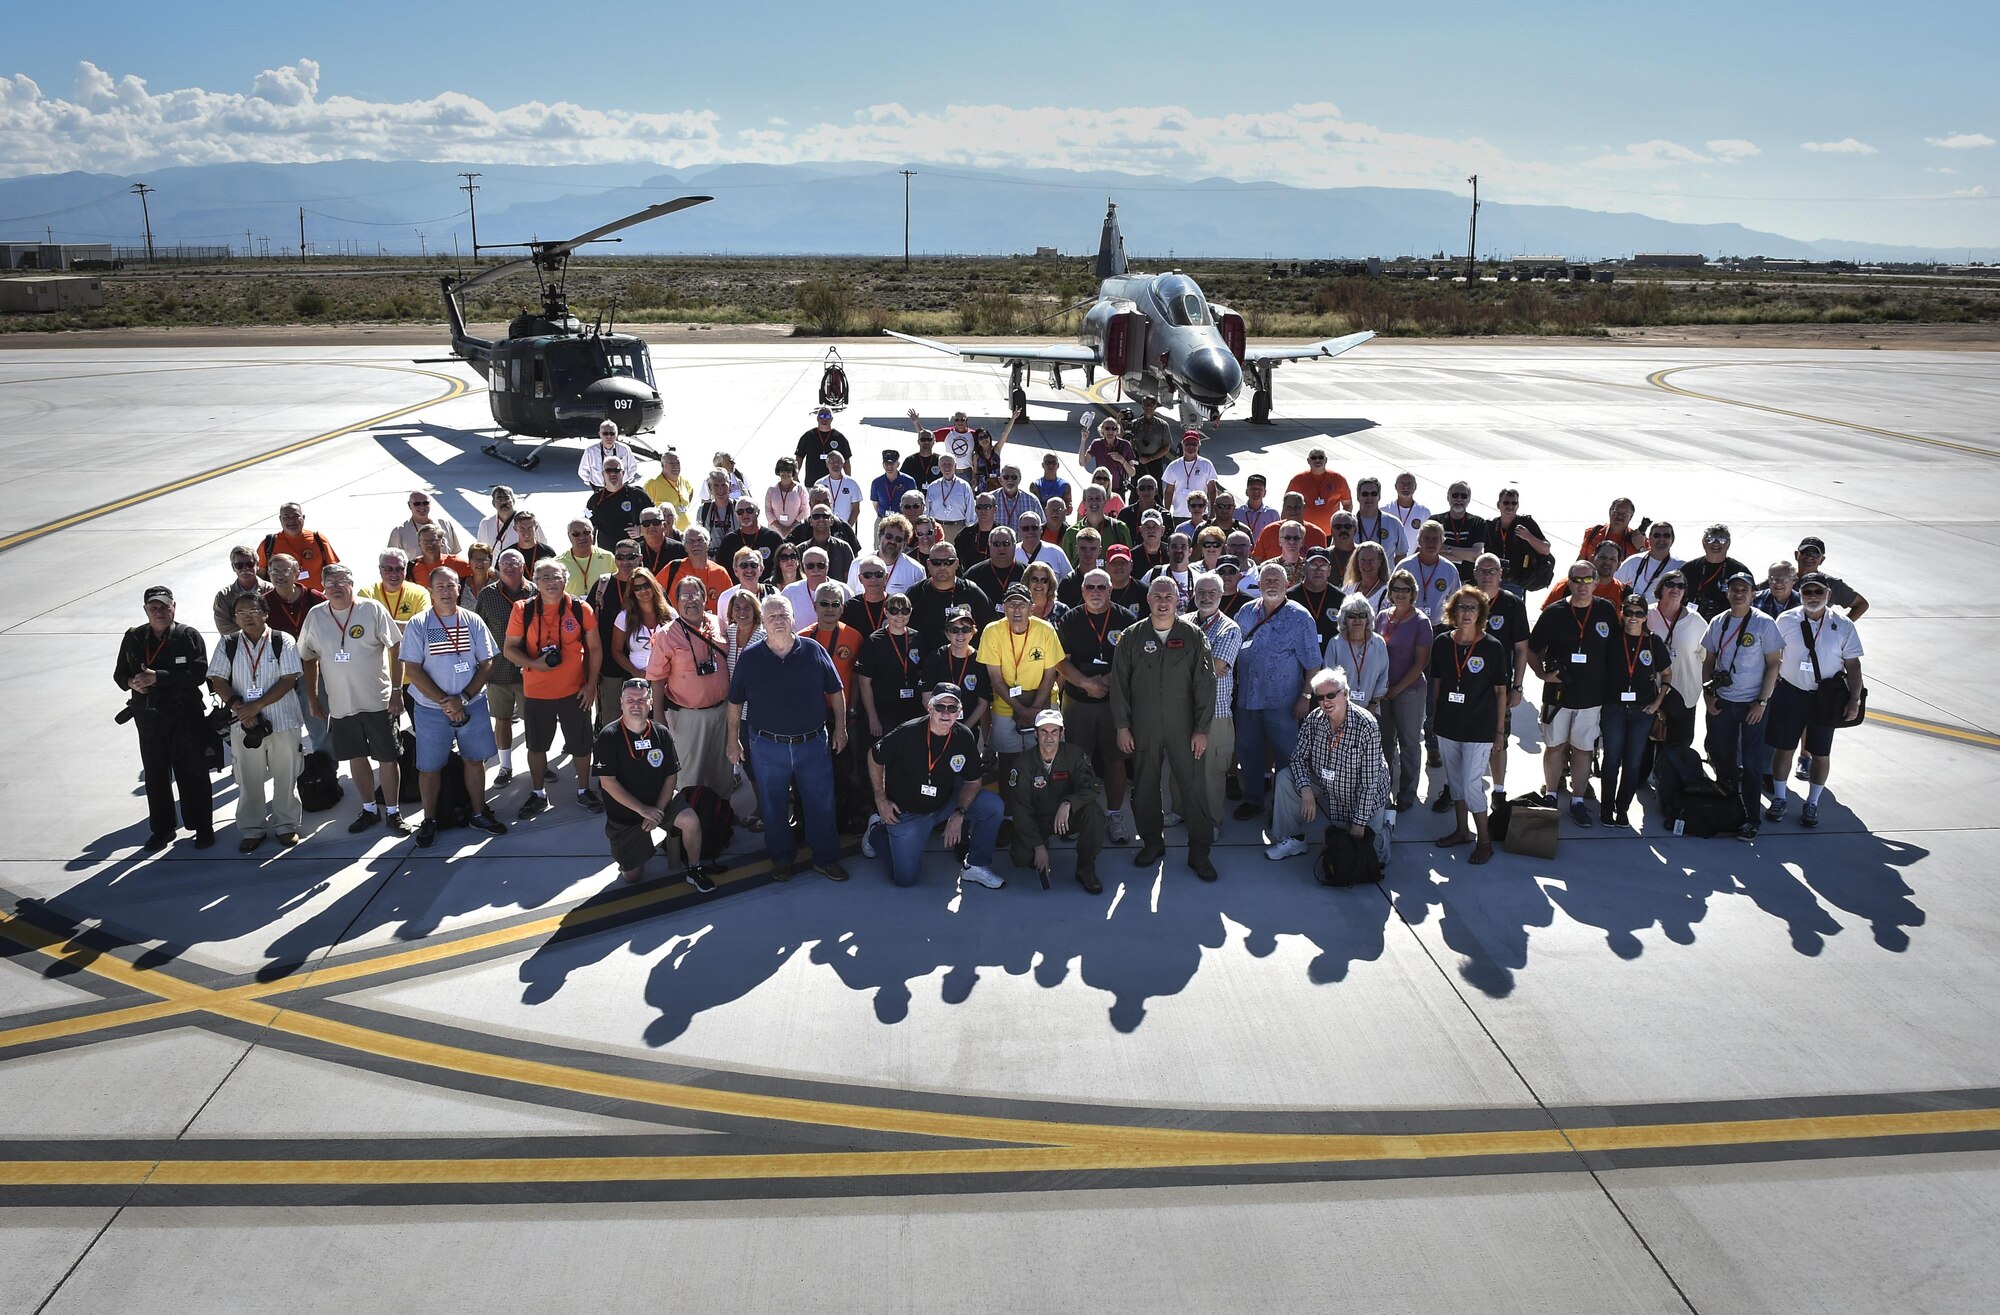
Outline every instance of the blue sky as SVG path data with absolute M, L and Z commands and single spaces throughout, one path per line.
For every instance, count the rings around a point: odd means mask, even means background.
M 218 6 L 176 11 L 113 1 L 78 14 L 58 6 L 17 6 L 0 49 L 0 175 L 77 168 L 114 172 L 223 159 L 409 158 L 537 162 L 867 159 L 1092 168 L 1331 185 L 1458 186 L 1474 171 L 1491 199 L 1633 210 L 1689 221 L 1733 221 L 1796 235 L 1939 245 L 1991 245 L 2000 231 L 2000 105 L 1990 67 L 2000 44 L 2000 7 L 1989 4 L 1612 6 L 1436 3 L 1423 7 L 1341 4 L 1074 6 L 1070 14 L 1132 14 L 1127 23 L 1058 23 L 932 4 L 702 6 L 463 4 L 412 23 L 430 7 L 369 1 L 326 7 Z

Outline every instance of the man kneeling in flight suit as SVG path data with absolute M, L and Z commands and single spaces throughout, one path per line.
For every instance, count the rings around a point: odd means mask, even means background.
M 1064 742 L 1062 713 L 1045 708 L 1034 721 L 1035 751 L 1019 756 L 1010 771 L 1006 792 L 1009 813 L 1014 829 L 1009 856 L 1017 867 L 1034 869 L 1048 888 L 1051 862 L 1046 842 L 1053 836 L 1074 835 L 1077 843 L 1077 881 L 1092 895 L 1103 891 L 1094 867 L 1105 841 L 1106 817 L 1099 799 L 1099 783 L 1087 752 Z

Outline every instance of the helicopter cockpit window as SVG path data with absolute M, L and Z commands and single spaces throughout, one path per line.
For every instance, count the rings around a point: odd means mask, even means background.
M 1178 327 L 1212 324 L 1209 310 L 1201 291 L 1192 279 L 1179 275 L 1173 275 L 1161 279 L 1156 286 L 1156 295 L 1169 322 Z

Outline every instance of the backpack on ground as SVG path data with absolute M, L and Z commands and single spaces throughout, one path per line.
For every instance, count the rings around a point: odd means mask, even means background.
M 344 792 L 337 777 L 335 761 L 329 750 L 319 749 L 305 755 L 297 782 L 297 792 L 304 810 L 310 812 L 322 812 L 335 808 Z
M 1656 751 L 1657 794 L 1665 822 L 1681 824 L 1683 834 L 1705 838 L 1720 835 L 1733 835 L 1746 821 L 1742 800 L 1733 790 L 1723 790 L 1708 773 L 1697 753 L 1689 746 L 1663 746 Z
M 1361 838 L 1351 835 L 1347 827 L 1335 825 L 1327 828 L 1318 862 L 1317 881 L 1323 885 L 1342 888 L 1379 882 L 1383 879 L 1383 868 L 1378 853 L 1373 828 L 1366 828 Z
M 472 803 L 465 784 L 464 761 L 455 748 L 449 754 L 440 776 L 436 810 L 431 818 L 439 831 L 468 825 L 473 812 Z
M 421 798 L 420 782 L 416 764 L 417 758 L 416 738 L 412 730 L 407 728 L 399 728 L 396 733 L 399 780 L 398 804 L 403 805 L 420 802 Z
M 693 786 L 686 789 L 686 802 L 694 812 L 700 824 L 702 840 L 701 862 L 711 861 L 719 858 L 733 838 L 736 815 L 728 799 L 706 786 Z
M 1543 859 L 1556 858 L 1560 829 L 1560 809 L 1543 802 L 1539 794 L 1526 794 L 1509 801 L 1501 848 L 1507 853 Z M 1489 835 L 1493 824 L 1489 818 Z

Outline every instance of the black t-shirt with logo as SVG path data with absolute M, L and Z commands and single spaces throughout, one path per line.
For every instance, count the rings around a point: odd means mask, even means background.
M 911 628 L 933 637 L 941 637 L 947 634 L 945 612 L 952 607 L 963 606 L 971 608 L 973 625 L 981 629 L 998 615 L 991 599 L 976 585 L 961 578 L 955 581 L 953 589 L 948 593 L 936 589 L 928 581 L 906 590 L 906 596 L 912 604 Z
M 978 660 L 976 646 L 969 646 L 964 659 L 951 656 L 949 643 L 931 651 L 925 659 L 922 671 L 921 689 L 928 692 L 941 682 L 951 682 L 964 692 L 961 702 L 968 717 L 978 702 L 992 700 L 991 678 L 986 666 Z
M 1344 592 L 1330 581 L 1323 591 L 1315 593 L 1302 583 L 1288 591 L 1287 598 L 1298 603 L 1312 616 L 1319 634 L 1321 648 L 1340 632 L 1340 609 L 1345 597 Z
M 1490 634 L 1481 634 L 1470 649 L 1459 644 L 1450 632 L 1435 636 L 1426 673 L 1435 702 L 1433 722 L 1438 738 L 1467 743 L 1491 743 L 1496 733 L 1499 699 L 1506 698 L 1508 658 L 1501 644 Z
M 628 484 L 615 492 L 601 488 L 595 491 L 587 501 L 587 512 L 594 529 L 597 546 L 610 550 L 627 535 L 627 531 L 638 523 L 640 512 L 655 505 L 651 496 L 642 489 Z
M 1101 615 L 1094 615 L 1081 607 L 1074 608 L 1064 615 L 1056 630 L 1067 659 L 1083 674 L 1098 677 L 1108 676 L 1117 639 L 1122 631 L 1137 621 L 1138 615 L 1128 608 L 1114 604 Z M 1064 680 L 1063 698 L 1089 703 L 1105 703 L 1109 698 L 1096 698 Z
M 1502 644 L 1509 683 L 1516 684 L 1522 683 L 1522 675 L 1513 671 L 1515 645 L 1528 641 L 1531 632 L 1524 600 L 1505 590 L 1501 590 L 1489 604 L 1488 633 Z
M 1657 696 L 1660 677 L 1669 675 L 1671 658 L 1664 641 L 1647 629 L 1636 639 L 1621 630 L 1609 643 L 1604 706 L 1645 707 Z
M 1480 517 L 1468 514 L 1461 518 L 1455 519 L 1448 513 L 1434 517 L 1444 529 L 1443 548 L 1468 548 L 1475 543 L 1482 543 L 1491 548 L 1487 521 Z M 1474 562 L 1456 562 L 1463 583 L 1474 584 Z
M 931 732 L 927 715 L 906 720 L 889 731 L 870 749 L 871 757 L 883 766 L 885 790 L 891 802 L 904 812 L 931 813 L 956 807 L 955 798 L 965 781 L 982 771 L 976 737 L 962 725 L 955 724 L 943 738 Z
M 815 425 L 800 436 L 795 448 L 795 458 L 801 467 L 800 476 L 803 483 L 809 487 L 827 476 L 826 453 L 836 451 L 843 456 L 847 468 L 851 470 L 853 463 L 853 452 L 849 440 L 837 429 L 830 429 L 822 434 Z
M 621 717 L 604 728 L 593 743 L 592 770 L 597 776 L 616 780 L 632 797 L 649 806 L 656 804 L 667 780 L 681 770 L 676 748 L 667 727 L 651 720 L 644 731 L 635 734 L 627 730 Z M 607 819 L 628 825 L 640 825 L 640 817 L 606 791 L 602 795 Z
M 1688 601 L 1707 621 L 1729 609 L 1726 580 L 1739 572 L 1751 574 L 1746 566 L 1732 557 L 1726 556 L 1720 564 L 1709 562 L 1705 556 L 1686 563 L 1681 569 L 1689 584 Z
M 870 682 L 877 714 L 885 730 L 911 718 L 924 715 L 921 693 L 923 686 L 922 671 L 928 646 L 923 635 L 913 628 L 898 636 L 892 636 L 885 626 L 864 639 L 855 664 L 855 675 Z
M 1609 648 L 1620 627 L 1619 612 L 1608 601 L 1593 596 L 1588 611 L 1580 611 L 1567 603 L 1546 608 L 1534 624 L 1529 640 L 1530 650 L 1542 656 L 1545 666 L 1560 672 L 1561 708 L 1586 709 L 1603 705 Z

